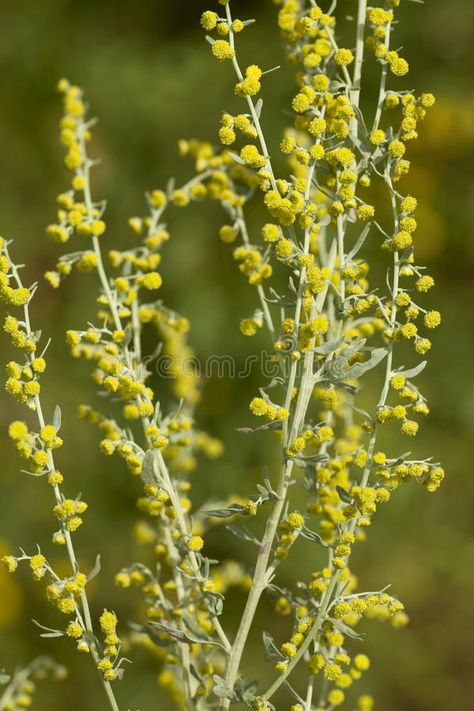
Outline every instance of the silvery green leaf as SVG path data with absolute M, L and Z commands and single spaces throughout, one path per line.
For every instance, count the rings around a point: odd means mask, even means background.
M 61 409 L 59 405 L 56 405 L 54 412 L 53 419 L 53 425 L 57 433 L 60 430 L 61 426 Z
M 157 481 L 156 471 L 155 452 L 152 450 L 147 450 L 143 459 L 142 466 L 141 477 L 144 483 L 156 485 Z
M 204 510 L 203 513 L 211 517 L 218 518 L 227 518 L 236 515 L 246 515 L 247 513 L 246 508 L 239 504 L 232 504 L 228 507 L 219 509 L 214 509 Z
M 272 389 L 276 387 L 281 386 L 285 384 L 285 380 L 282 377 L 278 376 L 274 378 L 273 378 L 269 384 L 264 387 L 265 391 Z
M 189 635 L 183 630 L 163 623 L 153 622 L 149 622 L 149 624 L 161 630 L 167 634 L 175 640 L 182 643 L 204 643 L 206 644 L 213 643 L 206 638 L 194 638 Z
M 340 620 L 330 618 L 331 623 L 343 634 L 352 638 L 360 640 L 363 637 L 359 634 L 352 628 L 345 624 Z
M 339 496 L 344 503 L 351 504 L 353 501 L 352 497 L 349 494 L 346 489 L 338 485 L 337 484 L 336 489 L 336 490 Z
M 369 370 L 375 367 L 387 355 L 387 348 L 378 348 L 373 350 L 368 360 L 362 363 L 357 363 L 347 369 L 344 374 L 344 378 L 352 379 L 356 379 Z
M 269 493 L 269 498 L 272 500 L 278 500 L 279 498 L 278 494 L 274 490 L 271 484 L 270 479 L 269 472 L 267 467 L 264 467 L 263 472 L 263 478 L 265 486 Z
M 259 98 L 255 106 L 255 112 L 257 116 L 258 119 L 260 119 L 262 109 L 263 105 L 263 99 L 261 98 Z
M 413 378 L 423 371 L 427 364 L 427 361 L 422 361 L 416 366 L 410 369 L 398 371 L 400 372 L 407 378 Z
M 167 195 L 172 195 L 170 194 L 174 191 L 176 180 L 175 182 L 175 178 L 172 177 L 167 181 L 166 190 Z
M 290 307 L 294 306 L 295 302 L 294 300 L 287 297 L 281 296 L 270 286 L 269 291 L 273 298 L 271 299 L 265 296 L 265 300 L 269 303 L 275 303 L 279 305 L 284 306 Z
M 205 597 L 207 607 L 211 613 L 215 616 L 219 616 L 222 614 L 223 608 L 224 599 L 222 595 L 218 593 L 207 593 Z
M 319 355 L 327 355 L 335 351 L 344 342 L 344 338 L 340 338 L 340 339 L 329 341 L 325 343 L 320 346 L 313 348 L 313 351 Z
M 344 89 L 344 91 L 347 87 L 345 83 L 343 81 L 339 80 L 335 80 L 331 82 L 331 88 L 333 91 L 337 89 Z
M 366 342 L 366 338 L 356 338 L 334 358 L 330 364 L 331 371 L 337 375 L 342 373 L 349 360 L 359 352 L 364 346 Z
M 248 542 L 251 542 L 259 546 L 261 545 L 261 542 L 249 533 L 245 527 L 241 528 L 233 525 L 229 525 L 225 527 L 237 537 Z
M 368 421 L 372 422 L 373 418 L 368 412 L 362 409 L 357 407 L 352 403 L 348 401 L 346 404 L 353 410 L 358 413 L 364 416 Z
M 323 453 L 318 453 L 318 454 L 303 456 L 305 455 L 300 455 L 294 459 L 305 463 L 310 462 L 321 462 L 326 461 L 330 458 L 327 454 Z
M 61 637 L 65 635 L 65 631 L 57 630 L 44 626 L 34 619 L 31 620 L 36 626 L 45 631 L 44 633 L 40 634 L 41 637 L 48 638 Z
M 4 685 L 8 683 L 11 679 L 11 676 L 7 674 L 2 670 L 0 673 L 0 685 Z
M 325 214 L 318 222 L 318 225 L 322 226 L 320 227 L 326 226 L 330 224 L 331 218 L 329 214 Z
M 203 513 L 212 518 L 229 518 L 238 514 L 246 513 L 244 507 L 239 504 L 236 504 L 224 509 L 204 509 Z
M 265 657 L 267 661 L 280 661 L 284 658 L 282 654 L 275 643 L 270 633 L 264 631 L 262 635 L 265 652 Z
M 94 565 L 87 577 L 87 581 L 89 581 L 96 577 L 99 573 L 101 569 L 100 556 L 100 554 L 98 554 Z
M 389 462 L 391 466 L 397 466 L 404 462 L 411 453 L 412 452 L 408 451 L 400 455 L 399 456 L 396 460 L 389 460 Z
M 336 382 L 335 384 L 337 388 L 342 390 L 346 392 L 351 395 L 355 395 L 359 392 L 359 388 L 353 385 L 348 384 L 343 382 Z
M 215 684 L 213 688 L 213 693 L 219 698 L 223 698 L 228 699 L 234 702 L 237 701 L 237 697 L 233 690 L 229 687 L 223 678 L 216 674 L 214 674 L 213 677 Z
M 165 647 L 170 645 L 170 640 L 164 640 L 156 633 L 150 627 L 146 627 L 138 624 L 128 620 L 128 626 L 134 631 L 143 634 L 147 635 L 152 642 L 158 646 Z
M 258 432 L 269 430 L 274 430 L 281 429 L 282 420 L 273 420 L 261 426 L 254 428 L 248 427 L 244 427 L 236 428 L 236 431 L 241 433 L 248 434 L 252 434 Z
M 346 256 L 346 261 L 351 261 L 357 254 L 363 245 L 368 234 L 370 230 L 371 225 L 369 223 L 364 229 L 356 242 L 354 246 Z
M 317 543 L 325 547 L 332 547 L 323 540 L 320 535 L 312 531 L 305 526 L 304 525 L 300 532 L 300 535 L 309 540 Z
M 229 152 L 229 154 L 234 161 L 240 165 L 245 165 L 245 161 L 238 155 L 232 152 Z

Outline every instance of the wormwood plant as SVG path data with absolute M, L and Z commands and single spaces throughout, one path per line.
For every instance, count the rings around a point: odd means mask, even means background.
M 404 88 L 400 80 L 409 72 L 408 62 L 391 46 L 398 0 L 373 8 L 358 0 L 355 34 L 348 47 L 339 45 L 335 0 L 323 10 L 312 0 L 279 1 L 278 22 L 286 55 L 296 72 L 296 92 L 291 103 L 292 122 L 279 145 L 289 164 L 283 176 L 274 165 L 277 148 L 266 143 L 261 92 L 269 71 L 239 62 L 238 37 L 253 21 L 232 18 L 230 2 L 222 0 L 218 11 L 205 11 L 201 19 L 213 56 L 233 68 L 242 113 L 223 113 L 218 131 L 220 145 L 194 140 L 181 142 L 181 152 L 195 160 L 195 175 L 185 184 L 147 193 L 148 214 L 128 221 L 134 237 L 128 250 L 108 249 L 108 267 L 102 253 L 107 242 L 104 201 L 94 194 L 89 174 L 96 161 L 87 154 L 92 125 L 81 89 L 62 79 L 58 86 L 65 103 L 59 131 L 72 181 L 58 199 L 58 217 L 46 232 L 61 245 L 72 239 L 75 251 L 61 255 L 46 279 L 54 289 L 75 269 L 97 274 L 98 313 L 65 335 L 73 356 L 90 361 L 93 382 L 103 396 L 103 411 L 81 404 L 79 415 L 99 428 L 102 453 L 121 457 L 137 480 L 138 507 L 147 520 L 139 522 L 136 535 L 153 550 L 153 561 L 126 563 L 116 576 L 117 586 L 140 588 L 147 614 L 119 632 L 131 657 L 134 643 L 146 644 L 160 659 L 160 683 L 181 709 L 227 708 L 235 704 L 253 709 L 330 710 L 341 705 L 371 711 L 374 701 L 367 693 L 355 697 L 350 688 L 370 666 L 357 628 L 364 617 L 388 620 L 396 628 L 408 622 L 401 602 L 387 589 L 361 592 L 349 565 L 353 546 L 364 541 L 375 514 L 403 484 L 414 481 L 433 493 L 445 474 L 431 458 L 414 458 L 403 443 L 394 451 L 393 428 L 412 440 L 429 408 L 416 382 L 431 344 L 424 332 L 440 325 L 439 311 L 427 311 L 419 301 L 435 282 L 415 260 L 416 198 L 403 190 L 403 178 L 411 168 L 405 154 L 435 97 Z M 218 508 L 192 509 L 189 476 L 197 465 L 199 451 L 211 457 L 222 455 L 222 443 L 195 427 L 195 408 L 200 396 L 198 377 L 179 366 L 192 352 L 187 341 L 188 321 L 159 298 L 161 249 L 168 239 L 166 210 L 206 200 L 219 204 L 227 217 L 219 233 L 257 297 L 254 313 L 241 315 L 240 331 L 249 338 L 265 328 L 279 375 L 263 381 L 249 408 L 257 423 L 236 436 L 270 437 L 279 467 L 262 467 L 261 483 Z M 82 571 L 76 553 L 76 534 L 88 505 L 67 488 L 54 458 L 60 445 L 61 410 L 43 414 L 40 380 L 45 369 L 46 340 L 31 322 L 30 307 L 37 285 L 27 286 L 2 239 L 0 293 L 9 310 L 3 327 L 23 357 L 7 364 L 6 390 L 31 411 L 31 421 L 14 420 L 8 431 L 30 475 L 46 478 L 53 495 L 55 527 L 51 542 L 65 548 L 70 564 L 69 574 L 57 572 L 44 549 L 6 556 L 2 561 L 11 573 L 25 560 L 59 612 L 57 629 L 43 628 L 43 636 L 65 636 L 91 658 L 100 675 L 111 707 L 118 710 L 115 681 L 123 677 L 124 663 L 115 612 L 90 610 L 87 584 L 100 570 L 99 562 Z M 243 660 L 262 595 L 269 594 L 277 613 L 288 618 L 288 637 L 280 640 L 265 630 L 261 653 L 275 668 L 268 687 L 250 677 Z M 229 532 L 257 545 L 254 568 L 208 559 L 205 552 L 206 533 L 231 518 Z M 302 538 L 310 542 L 313 553 L 290 588 L 281 588 L 279 566 L 297 552 Z M 161 348 L 172 364 L 175 404 L 168 408 L 160 399 L 160 384 L 151 375 Z M 237 630 L 226 630 L 225 592 L 233 584 L 243 584 L 247 595 Z M 262 203 L 265 224 L 248 224 L 249 203 Z M 24 706 L 9 686 L 0 701 L 1 710 Z M 362 89 L 367 75 L 380 77 L 375 102 Z M 386 275 L 369 284 L 369 254 Z M 368 377 L 373 401 L 361 390 Z

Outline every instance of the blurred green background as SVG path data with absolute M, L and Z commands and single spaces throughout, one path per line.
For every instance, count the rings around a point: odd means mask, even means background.
M 419 142 L 409 150 L 414 169 L 404 185 L 419 197 L 418 260 L 427 264 L 438 283 L 432 304 L 443 312 L 443 328 L 436 334 L 428 368 L 420 379 L 430 398 L 432 411 L 413 448 L 422 455 L 431 454 L 445 464 L 448 478 L 435 497 L 412 485 L 400 491 L 373 524 L 367 544 L 356 551 L 355 570 L 366 590 L 392 582 L 392 591 L 404 601 L 412 623 L 400 633 L 377 623 L 367 623 L 365 649 L 375 662 L 357 691 L 375 691 L 379 710 L 431 711 L 448 707 L 469 711 L 474 693 L 474 575 L 474 480 L 471 469 L 474 414 L 474 382 L 471 374 L 474 349 L 473 124 L 474 8 L 471 0 L 431 0 L 424 6 L 403 0 L 395 43 L 410 62 L 409 87 L 435 92 L 438 103 L 423 125 Z M 0 6 L 0 232 L 16 239 L 16 258 L 27 262 L 32 281 L 53 265 L 59 250 L 45 238 L 44 227 L 53 218 L 55 196 L 67 184 L 56 134 L 61 105 L 54 86 L 62 75 L 83 86 L 99 123 L 95 130 L 94 153 L 103 159 L 95 174 L 95 195 L 108 199 L 106 245 L 123 244 L 128 238 L 127 217 L 144 212 L 144 190 L 165 185 L 170 174 L 185 180 L 192 166 L 177 158 L 177 139 L 194 136 L 214 140 L 221 111 L 237 108 L 230 67 L 214 61 L 197 22 L 206 4 L 198 0 L 40 0 L 3 0 Z M 137 601 L 130 591 L 117 590 L 111 582 L 116 569 L 141 554 L 130 535 L 136 517 L 135 500 L 139 486 L 119 462 L 99 455 L 95 430 L 74 416 L 88 384 L 87 366 L 69 359 L 62 335 L 67 328 L 81 327 L 95 308 L 95 275 L 71 276 L 59 294 L 42 284 L 36 303 L 36 322 L 54 338 L 44 387 L 49 410 L 61 401 L 66 445 L 59 458 L 71 496 L 81 490 L 91 506 L 76 541 L 88 567 L 100 549 L 104 571 L 90 589 L 95 610 L 113 605 L 122 621 L 133 617 Z M 194 206 L 174 213 L 170 223 L 173 238 L 164 251 L 164 298 L 194 322 L 190 339 L 199 356 L 232 352 L 240 362 L 256 345 L 238 334 L 238 318 L 252 310 L 254 294 L 236 272 L 227 248 L 215 236 L 222 217 L 216 207 Z M 56 612 L 43 601 L 42 590 L 24 570 L 11 577 L 0 574 L 0 665 L 10 669 L 46 649 L 75 670 L 66 682 L 42 685 L 36 700 L 37 709 L 104 709 L 102 693 L 87 658 L 76 654 L 66 640 L 40 640 L 30 618 L 55 626 Z M 209 379 L 198 414 L 201 425 L 226 443 L 224 459 L 202 465 L 194 478 L 196 501 L 223 496 L 231 489 L 244 494 L 253 487 L 265 458 L 261 440 L 235 435 L 234 427 L 248 423 L 247 404 L 259 381 L 255 373 L 246 381 Z M 4 552 L 48 542 L 53 523 L 48 487 L 19 473 L 19 461 L 6 438 L 7 424 L 21 413 L 5 394 L 1 399 L 0 547 Z M 242 34 L 241 45 L 247 63 L 260 62 L 266 69 L 282 62 L 272 1 L 233 1 L 236 16 L 257 18 L 259 24 Z M 117 689 L 124 709 L 168 708 L 156 684 L 157 663 L 142 651 L 131 652 L 135 663 Z M 281 106 L 287 106 L 294 90 L 289 71 L 285 68 L 265 79 L 264 125 L 272 145 L 276 147 L 285 119 Z M 208 553 L 227 557 L 238 555 L 251 564 L 254 551 L 230 537 L 213 536 Z M 305 568 L 301 557 L 282 569 L 283 585 Z M 231 594 L 229 623 L 236 625 L 243 598 L 236 592 Z M 260 640 L 257 635 L 248 656 L 250 667 L 262 654 Z M 356 0 L 340 2 L 342 16 L 355 14 Z M 286 621 L 276 621 L 276 639 L 285 639 Z M 262 614 L 274 617 L 269 603 L 262 604 Z

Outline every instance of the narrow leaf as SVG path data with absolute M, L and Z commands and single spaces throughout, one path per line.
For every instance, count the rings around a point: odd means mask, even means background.
M 61 408 L 57 404 L 54 411 L 53 420 L 53 425 L 57 433 L 60 430 L 61 426 Z
M 413 378 L 415 377 L 423 371 L 427 364 L 427 361 L 422 361 L 416 366 L 410 369 L 399 371 L 400 372 L 407 378 Z

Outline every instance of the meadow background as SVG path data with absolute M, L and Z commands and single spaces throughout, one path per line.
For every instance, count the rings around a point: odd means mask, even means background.
M 472 459 L 474 414 L 473 201 L 474 97 L 472 89 L 474 6 L 470 0 L 427 0 L 424 6 L 402 0 L 395 41 L 411 64 L 408 86 L 434 92 L 439 100 L 422 127 L 420 140 L 409 150 L 414 169 L 403 185 L 420 199 L 417 259 L 427 265 L 438 283 L 432 304 L 443 312 L 443 328 L 435 333 L 428 367 L 420 378 L 428 393 L 432 411 L 415 444 L 415 451 L 432 454 L 446 465 L 447 477 L 441 491 L 433 497 L 414 485 L 403 489 L 375 520 L 367 543 L 355 553 L 355 571 L 368 589 L 391 582 L 393 592 L 405 602 L 412 624 L 398 632 L 373 622 L 367 626 L 366 652 L 374 659 L 362 689 L 375 691 L 378 710 L 431 711 L 448 707 L 461 711 L 471 710 L 474 691 L 474 608 L 474 482 Z M 103 159 L 95 174 L 95 194 L 108 199 L 106 245 L 124 244 L 130 238 L 127 217 L 144 212 L 144 190 L 165 185 L 170 174 L 184 180 L 193 167 L 177 157 L 177 139 L 194 136 L 214 140 L 221 111 L 236 108 L 231 69 L 214 62 L 197 20 L 207 5 L 199 0 L 40 0 L 3 0 L 0 10 L 0 233 L 16 239 L 16 258 L 27 262 L 31 281 L 40 277 L 55 261 L 58 246 L 48 243 L 44 228 L 53 218 L 55 196 L 67 184 L 56 134 L 61 105 L 54 86 L 62 75 L 83 86 L 99 122 L 95 130 L 94 153 Z M 50 410 L 59 400 L 63 410 L 65 448 L 59 454 L 69 493 L 83 492 L 90 508 L 76 542 L 87 566 L 101 549 L 103 572 L 90 588 L 94 609 L 113 605 L 122 621 L 132 618 L 138 603 L 132 592 L 115 589 L 112 582 L 116 568 L 140 554 L 130 534 L 135 521 L 138 486 L 118 460 L 99 455 L 96 432 L 74 414 L 89 384 L 87 366 L 69 359 L 63 336 L 65 329 L 80 327 L 95 308 L 95 275 L 71 276 L 59 294 L 43 283 L 36 301 L 35 321 L 53 338 L 44 390 Z M 171 214 L 172 239 L 163 252 L 164 298 L 194 322 L 190 338 L 198 356 L 232 353 L 241 363 L 256 345 L 238 333 L 238 319 L 253 305 L 253 294 L 238 273 L 227 249 L 215 236 L 223 218 L 216 206 L 194 206 Z M 75 670 L 65 682 L 40 686 L 35 708 L 100 711 L 106 706 L 88 658 L 77 654 L 67 640 L 40 640 L 31 618 L 53 625 L 56 614 L 43 600 L 43 586 L 33 582 L 25 569 L 12 577 L 0 571 L 0 665 L 10 669 L 46 649 Z M 225 441 L 226 452 L 222 460 L 203 465 L 193 478 L 196 500 L 250 490 L 262 467 L 262 440 L 235 435 L 234 427 L 248 423 L 247 404 L 259 381 L 256 373 L 245 381 L 209 378 L 198 414 L 202 426 Z M 5 393 L 0 398 L 0 522 L 1 553 L 47 541 L 53 525 L 49 487 L 19 473 L 20 463 L 6 437 L 7 424 L 20 413 Z M 255 17 L 259 23 L 241 36 L 246 63 L 260 63 L 266 68 L 282 63 L 272 0 L 234 0 L 234 13 L 241 18 Z M 139 649 L 117 690 L 124 709 L 168 709 L 156 684 L 158 662 Z M 294 89 L 287 67 L 266 78 L 263 122 L 275 154 L 285 118 L 280 106 L 288 106 Z M 235 538 L 211 537 L 208 554 L 241 556 L 250 563 L 254 552 Z M 243 597 L 236 591 L 230 596 L 230 624 L 236 624 Z M 281 572 L 289 582 L 303 561 L 296 556 Z M 258 636 L 248 652 L 250 666 L 263 654 Z M 341 11 L 354 14 L 356 0 L 342 0 Z M 263 603 L 262 614 L 273 616 L 271 605 Z M 7 353 L 6 338 L 1 339 L 2 352 Z

